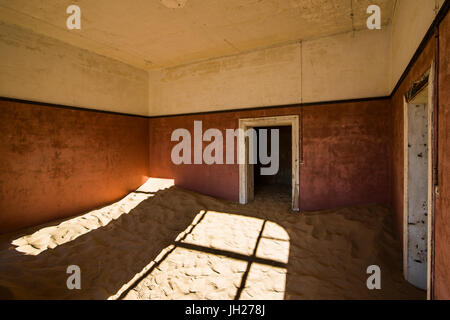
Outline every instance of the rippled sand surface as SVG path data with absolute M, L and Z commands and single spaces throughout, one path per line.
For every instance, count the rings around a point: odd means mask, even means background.
M 392 214 L 387 208 L 374 205 L 305 213 L 291 212 L 289 190 L 272 187 L 256 194 L 255 201 L 245 206 L 220 200 L 174 187 L 163 189 L 150 185 L 157 180 L 153 180 L 120 201 L 108 206 L 68 220 L 2 236 L 0 240 L 0 298 L 35 299 L 425 299 L 426 293 L 403 281 L 400 243 L 394 234 Z M 369 275 L 365 271 L 369 265 L 378 265 L 381 269 L 381 290 L 369 290 L 365 284 Z M 81 290 L 69 290 L 65 283 L 69 276 L 66 272 L 68 265 L 78 265 L 81 271 Z

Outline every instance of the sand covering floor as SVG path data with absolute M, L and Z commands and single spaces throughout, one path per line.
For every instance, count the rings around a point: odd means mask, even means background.
M 424 291 L 415 288 L 403 280 L 400 243 L 394 235 L 392 213 L 386 208 L 379 206 L 363 206 L 308 213 L 295 213 L 290 210 L 289 190 L 268 189 L 257 194 L 255 201 L 245 206 L 220 200 L 174 187 L 159 191 L 150 185 L 157 180 L 150 178 L 146 188 L 141 188 L 114 204 L 65 221 L 56 222 L 0 237 L 0 298 L 34 299 L 424 299 L 427 295 Z M 81 290 L 68 290 L 66 284 L 67 276 L 66 270 L 69 265 L 78 265 L 81 270 Z M 381 290 L 368 290 L 366 268 L 374 264 L 381 267 Z

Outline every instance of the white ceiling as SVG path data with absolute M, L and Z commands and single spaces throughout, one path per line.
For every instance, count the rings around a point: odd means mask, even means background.
M 381 6 L 382 25 L 388 24 L 392 16 L 396 0 L 136 0 L 132 1 L 118 0 L 0 0 L 0 20 L 11 23 L 118 60 L 143 69 L 149 69 L 167 67 L 279 45 L 301 40 L 366 28 L 367 8 L 371 3 Z M 81 30 L 66 30 L 66 7 L 71 4 L 80 5 L 82 15 Z

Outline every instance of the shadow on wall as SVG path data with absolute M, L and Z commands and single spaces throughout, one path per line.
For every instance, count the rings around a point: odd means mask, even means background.
M 291 212 L 289 195 L 276 194 L 276 190 L 269 190 L 247 206 L 227 202 L 204 196 L 175 187 L 155 192 L 142 190 L 132 193 L 126 201 L 87 217 L 83 216 L 69 226 L 48 227 L 29 236 L 16 237 L 13 248 L 0 247 L 0 298 L 33 299 L 277 299 L 309 299 L 422 298 L 423 294 L 402 280 L 401 271 L 401 254 L 392 234 L 385 235 L 385 220 L 389 212 L 381 207 L 357 208 L 339 212 L 334 211 L 298 215 Z M 382 293 L 367 290 L 365 267 L 374 263 L 380 265 L 384 273 Z M 66 270 L 69 265 L 78 265 L 81 270 L 81 290 L 68 290 L 66 286 L 67 275 Z M 373 249 L 373 243 L 380 244 L 380 248 Z M 114 217 L 107 222 L 107 215 Z

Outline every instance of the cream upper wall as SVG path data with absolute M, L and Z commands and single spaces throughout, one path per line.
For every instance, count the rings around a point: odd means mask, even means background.
M 301 82 L 300 65 L 300 44 L 294 44 L 278 48 L 272 48 L 249 53 L 206 61 L 189 65 L 154 71 L 150 71 L 149 84 L 150 91 L 149 98 L 149 111 L 150 115 L 185 113 L 259 106 L 264 105 L 276 105 L 286 103 L 294 103 L 300 99 Z
M 149 115 L 159 115 L 208 111 L 299 103 L 386 96 L 390 94 L 403 73 L 445 0 L 396 0 L 395 10 L 391 23 L 378 31 L 368 30 L 346 33 L 305 41 L 295 44 L 227 57 L 166 69 L 150 71 L 149 84 Z
M 397 0 L 392 22 L 392 36 L 391 57 L 390 88 L 393 89 L 409 63 L 419 45 L 433 21 L 438 11 L 446 0 Z
M 0 23 L 0 96 L 43 102 L 142 115 L 148 114 L 148 73 L 120 62 L 67 44 L 57 40 L 40 35 L 10 24 Z
M 315 102 L 350 99 L 386 96 L 390 94 L 388 78 L 390 63 L 388 56 L 390 48 L 390 27 L 386 26 L 379 30 L 366 30 L 358 32 L 351 32 L 304 42 L 302 55 L 303 59 L 302 69 L 303 89 L 302 102 Z
M 351 32 L 233 55 L 180 66 L 156 70 L 144 71 L 120 62 L 10 24 L 0 23 L 0 96 L 142 115 L 160 115 L 186 113 L 323 101 L 372 97 L 389 95 L 406 67 L 433 20 L 437 11 L 434 6 L 440 7 L 445 0 L 397 0 L 392 23 L 379 30 L 366 30 Z
M 181 113 L 186 113 L 289 104 L 382 96 L 389 95 L 389 71 L 390 31 L 388 26 L 378 30 L 368 30 L 346 33 L 237 55 L 215 59 L 173 68 L 149 71 L 149 115 L 163 115 Z

